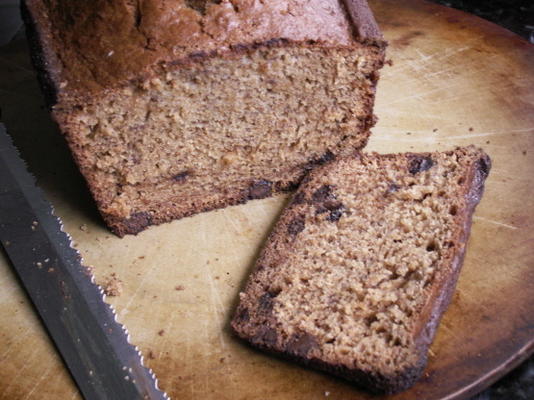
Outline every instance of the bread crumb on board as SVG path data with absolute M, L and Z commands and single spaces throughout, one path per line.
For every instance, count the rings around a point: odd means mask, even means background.
M 114 297 L 119 296 L 122 294 L 123 288 L 123 282 L 117 277 L 115 273 L 112 273 L 105 281 L 103 285 L 102 285 L 104 292 L 107 296 Z

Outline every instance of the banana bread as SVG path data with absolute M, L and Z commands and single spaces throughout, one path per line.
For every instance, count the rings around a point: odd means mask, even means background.
M 304 181 L 272 232 L 240 299 L 232 324 L 235 333 L 257 347 L 354 381 L 374 391 L 390 393 L 406 389 L 420 376 L 426 363 L 427 352 L 442 314 L 448 305 L 460 270 L 470 229 L 472 212 L 482 196 L 484 181 L 490 169 L 490 160 L 484 152 L 473 146 L 442 153 L 385 155 L 365 154 L 343 158 L 316 168 Z
M 34 63 L 53 115 L 65 137 L 106 223 L 118 235 L 137 233 L 146 227 L 204 211 L 267 196 L 294 187 L 308 169 L 347 149 L 359 149 L 365 145 L 374 120 L 372 111 L 379 68 L 383 65 L 385 43 L 365 0 L 256 1 L 247 0 L 24 0 L 22 9 Z

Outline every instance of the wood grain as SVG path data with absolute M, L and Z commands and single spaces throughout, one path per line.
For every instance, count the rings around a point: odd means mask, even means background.
M 378 90 L 376 113 L 380 119 L 367 150 L 391 152 L 443 149 L 473 143 L 481 146 L 491 155 L 494 165 L 486 186 L 486 194 L 476 212 L 467 255 L 453 303 L 445 315 L 430 353 L 430 361 L 424 377 L 414 388 L 390 399 L 465 399 L 498 378 L 533 351 L 534 328 L 534 140 L 534 48 L 519 37 L 475 17 L 418 0 L 370 2 L 390 45 L 388 53 L 394 64 L 384 68 Z M 230 336 L 227 324 L 240 288 L 269 229 L 287 199 L 282 196 L 200 215 L 150 229 L 135 237 L 117 238 L 106 231 L 61 139 L 44 108 L 23 41 L 18 40 L 0 51 L 0 100 L 2 116 L 22 153 L 55 207 L 88 264 L 93 265 L 97 281 L 104 282 L 113 272 L 123 283 L 123 295 L 107 299 L 117 308 L 120 321 L 127 325 L 133 341 L 142 349 L 147 364 L 157 372 L 161 386 L 175 399 L 377 399 L 340 380 L 258 353 Z M 79 399 L 79 395 L 2 253 L 0 264 L 0 400 L 37 399 Z

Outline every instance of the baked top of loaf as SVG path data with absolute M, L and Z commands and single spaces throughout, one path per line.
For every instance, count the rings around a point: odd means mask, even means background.
M 33 24 L 43 55 L 44 68 L 48 75 L 48 85 L 53 92 L 52 103 L 63 99 L 86 95 L 115 87 L 128 80 L 142 77 L 155 68 L 190 57 L 203 57 L 213 52 L 223 52 L 236 47 L 268 42 L 275 39 L 303 42 L 311 41 L 338 46 L 349 46 L 357 42 L 381 40 L 381 34 L 365 0 L 297 0 L 293 1 L 273 0 L 268 1 L 248 0 L 48 0 L 24 0 L 24 4 L 30 15 L 26 22 Z
M 235 332 L 255 346 L 344 377 L 380 392 L 393 392 L 407 388 L 419 377 L 426 363 L 427 353 L 441 315 L 449 303 L 461 265 L 469 233 L 472 213 L 483 192 L 483 184 L 490 167 L 490 160 L 484 152 L 473 146 L 442 153 L 384 155 L 364 154 L 340 159 L 315 169 L 304 181 L 272 232 L 240 297 L 240 302 L 232 323 Z

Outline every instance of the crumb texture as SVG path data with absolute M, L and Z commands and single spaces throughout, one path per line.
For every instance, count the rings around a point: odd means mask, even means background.
M 336 371 L 353 378 L 363 373 L 363 382 L 381 391 L 394 391 L 409 385 L 421 371 L 435 327 L 427 325 L 436 323 L 448 297 L 447 291 L 454 286 L 468 232 L 471 213 L 480 196 L 482 182 L 488 172 L 489 160 L 480 150 L 470 147 L 445 153 L 392 155 L 363 155 L 335 161 L 317 169 L 298 191 L 292 203 L 282 216 L 259 260 L 255 271 L 240 298 L 240 304 L 232 325 L 239 335 L 262 347 Z
M 118 91 L 113 91 L 97 102 L 84 104 L 75 111 L 56 109 L 56 116 L 67 130 L 67 135 L 83 173 L 87 177 L 103 213 L 119 219 L 142 215 L 151 223 L 166 219 L 168 215 L 184 215 L 219 206 L 231 197 L 234 203 L 249 199 L 266 197 L 278 190 L 287 188 L 299 181 L 306 170 L 340 152 L 342 146 L 350 151 L 364 147 L 373 122 L 372 109 L 378 69 L 383 61 L 380 50 L 373 48 L 331 49 L 312 46 L 302 46 L 280 43 L 242 51 L 226 58 L 207 56 L 172 69 L 151 79 L 136 82 Z

